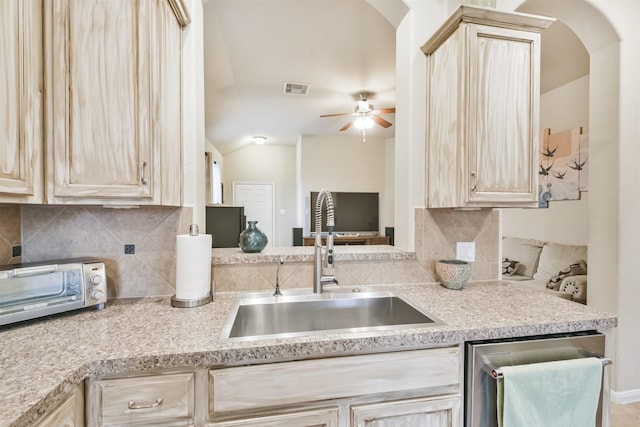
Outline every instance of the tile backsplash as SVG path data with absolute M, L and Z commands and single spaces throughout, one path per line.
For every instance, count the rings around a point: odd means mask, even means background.
M 456 259 L 456 242 L 475 242 L 475 261 L 472 266 L 471 280 L 497 280 L 499 275 L 499 223 L 500 219 L 499 212 L 493 209 L 471 210 L 433 209 L 416 208 L 415 213 L 415 249 L 418 262 L 436 278 L 434 263 L 439 259 Z
M 21 206 L 22 247 L 22 262 L 28 262 L 77 257 L 95 257 L 104 261 L 107 269 L 109 298 L 143 297 L 150 296 L 169 296 L 175 294 L 175 235 L 188 233 L 188 225 L 191 219 L 192 208 L 143 207 L 132 209 L 114 209 L 99 207 L 58 206 Z
M 26 206 L 0 206 L 0 263 L 5 264 L 63 258 L 88 256 L 102 259 L 106 262 L 110 298 L 169 296 L 175 294 L 175 235 L 188 233 L 193 208 L 142 207 L 135 209 L 112 209 L 100 207 L 65 206 Z M 476 260 L 472 267 L 471 280 L 494 280 L 498 278 L 499 266 L 499 213 L 494 210 L 463 211 L 447 209 L 429 209 L 417 208 L 415 212 L 415 243 L 416 261 L 395 262 L 384 266 L 387 273 L 394 271 L 394 277 L 386 277 L 384 281 L 412 283 L 422 277 L 422 281 L 437 281 L 433 263 L 441 258 L 455 258 L 457 241 L 476 242 Z M 214 269 L 214 277 L 232 275 L 218 291 L 244 290 L 243 286 L 232 283 L 255 283 L 255 281 L 234 280 L 244 276 L 237 271 L 237 267 Z M 380 274 L 371 274 L 367 277 L 354 276 L 357 268 L 344 277 L 359 283 L 373 283 Z M 260 272 L 265 284 L 256 288 L 270 288 L 273 274 L 271 265 L 268 271 Z M 12 257 L 12 247 L 22 245 L 22 257 Z M 297 265 L 296 273 L 311 272 L 311 265 Z M 369 274 L 376 265 L 364 262 L 361 269 Z
M 13 256 L 14 248 L 20 247 L 21 241 L 21 226 L 20 207 L 11 205 L 0 205 L 0 265 L 17 263 L 21 262 L 21 256 Z

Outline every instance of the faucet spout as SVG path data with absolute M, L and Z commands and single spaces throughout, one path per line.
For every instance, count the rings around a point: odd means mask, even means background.
M 323 284 L 328 283 L 338 283 L 334 276 L 333 231 L 335 225 L 334 216 L 334 207 L 332 195 L 329 191 L 322 189 L 318 195 L 315 208 L 315 232 L 314 259 L 314 279 L 313 292 L 318 294 L 323 292 Z M 325 247 L 323 247 L 321 234 L 322 226 L 322 206 L 326 202 L 327 214 L 327 227 L 328 233 L 326 239 Z M 325 256 L 323 260 L 323 248 Z

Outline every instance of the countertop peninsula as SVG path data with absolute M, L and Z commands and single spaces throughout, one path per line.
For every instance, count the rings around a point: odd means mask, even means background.
M 314 262 L 314 246 L 294 246 L 292 247 L 269 247 L 258 253 L 244 253 L 238 248 L 212 248 L 212 265 L 218 265 L 269 263 L 277 262 L 281 258 L 286 262 Z M 401 249 L 388 245 L 350 245 L 348 246 L 334 246 L 334 255 L 338 261 L 377 261 L 400 260 L 416 260 L 415 252 Z
M 0 328 L 0 426 L 26 426 L 57 404 L 60 398 L 86 377 L 131 372 L 141 372 L 167 368 L 220 366 L 225 364 L 344 355 L 457 345 L 469 340 L 511 337 L 589 330 L 609 330 L 617 325 L 617 316 L 590 307 L 545 294 L 497 281 L 469 283 L 462 291 L 448 290 L 434 283 L 384 286 L 415 306 L 437 317 L 445 323 L 421 328 L 245 341 L 226 341 L 220 338 L 221 331 L 236 298 L 237 293 L 217 293 L 214 302 L 200 307 L 185 309 L 171 307 L 168 298 L 160 298 L 109 302 L 103 311 L 87 310 Z

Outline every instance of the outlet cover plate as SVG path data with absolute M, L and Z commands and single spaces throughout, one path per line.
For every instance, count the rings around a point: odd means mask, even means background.
M 475 262 L 475 242 L 457 242 L 456 251 L 456 259 L 469 262 Z

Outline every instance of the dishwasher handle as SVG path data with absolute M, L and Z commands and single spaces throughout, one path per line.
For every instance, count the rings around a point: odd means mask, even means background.
M 490 361 L 485 361 L 482 369 L 494 379 L 503 378 L 503 373 L 500 367 L 496 367 Z M 612 360 L 608 358 L 604 357 L 599 357 L 603 367 L 613 364 Z

